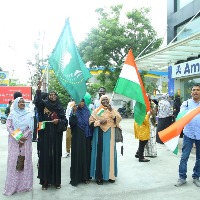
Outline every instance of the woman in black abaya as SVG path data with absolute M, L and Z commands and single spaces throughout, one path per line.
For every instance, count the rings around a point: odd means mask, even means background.
M 38 173 L 38 177 L 42 186 L 42 190 L 47 190 L 49 185 L 55 185 L 56 189 L 61 189 L 61 168 L 62 146 L 62 141 L 63 133 L 66 129 L 67 123 L 67 119 L 66 119 L 64 110 L 59 101 L 57 94 L 53 91 L 49 93 L 47 99 L 43 100 L 41 95 L 40 84 L 36 93 L 35 104 L 41 114 L 41 118 L 43 122 L 46 121 L 45 126 L 42 133 L 40 134 L 39 159 Z
M 90 174 L 91 152 L 91 141 L 93 133 L 93 129 L 89 126 L 89 122 L 90 112 L 83 99 L 77 107 L 74 102 L 74 105 L 72 108 L 72 112 L 69 121 L 72 133 L 71 150 L 71 160 L 70 177 L 71 179 L 70 184 L 73 186 L 77 186 L 79 182 L 83 182 L 86 184 L 90 183 L 89 182 Z

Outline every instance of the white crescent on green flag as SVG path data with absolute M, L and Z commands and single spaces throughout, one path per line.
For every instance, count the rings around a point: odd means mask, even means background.
M 49 63 L 50 65 L 53 69 L 56 75 L 56 76 L 61 84 L 68 92 L 77 104 L 79 104 L 83 98 L 86 93 L 87 88 L 86 86 L 86 82 L 89 78 L 93 77 L 92 76 L 89 71 L 86 67 L 81 58 L 76 47 L 72 34 L 68 18 L 65 23 L 65 25 L 63 29 L 56 45 L 49 59 Z
M 145 118 L 147 112 L 150 111 L 150 104 L 141 78 L 136 65 L 132 51 L 133 50 L 129 50 L 127 57 L 120 74 L 117 83 L 115 87 L 114 92 L 121 94 L 130 98 L 136 101 L 134 108 L 134 118 L 136 123 L 140 125 L 142 124 Z

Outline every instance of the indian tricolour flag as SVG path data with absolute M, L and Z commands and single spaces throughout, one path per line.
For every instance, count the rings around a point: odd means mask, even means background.
M 21 130 L 19 129 L 17 129 L 10 134 L 18 141 L 23 137 L 23 134 Z
M 175 122 L 167 128 L 162 131 L 158 132 L 158 134 L 162 142 L 175 154 L 179 153 L 178 152 L 178 143 L 179 137 L 185 125 L 189 123 L 197 114 L 200 114 L 200 107 L 198 107 L 196 108 L 191 110 L 187 110 L 179 113 L 176 119 L 176 122 Z
M 41 122 L 39 122 L 38 130 L 46 129 L 45 128 L 45 121 Z
M 132 50 L 129 50 L 128 54 L 123 67 L 119 76 L 117 83 L 115 87 L 114 92 L 121 94 L 130 98 L 136 101 L 134 108 L 134 118 L 136 123 L 140 125 L 142 124 L 145 118 L 147 112 L 150 111 L 150 104 L 141 78 L 136 65 Z
M 105 109 L 101 106 L 99 106 L 96 111 L 97 111 L 97 115 L 100 116 L 104 113 Z

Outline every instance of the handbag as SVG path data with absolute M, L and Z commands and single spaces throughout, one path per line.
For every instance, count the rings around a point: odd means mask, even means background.
M 16 169 L 18 171 L 23 171 L 24 170 L 24 166 L 25 156 L 23 156 L 19 155 L 17 160 Z
M 115 127 L 115 141 L 118 142 L 123 142 L 123 140 L 122 129 L 118 127 Z

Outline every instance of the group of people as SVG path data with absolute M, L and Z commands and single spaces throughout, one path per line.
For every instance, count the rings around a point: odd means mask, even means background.
M 151 103 L 151 110 L 148 112 L 142 125 L 140 126 L 134 122 L 135 136 L 139 140 L 139 146 L 137 151 L 135 155 L 136 158 L 139 158 L 139 162 L 147 162 L 151 161 L 143 156 L 145 151 L 146 157 L 156 157 L 157 155 L 156 146 L 156 142 L 162 144 L 163 144 L 159 137 L 158 132 L 163 130 L 171 125 L 175 120 L 179 112 L 186 112 L 196 108 L 200 106 L 200 85 L 198 84 L 191 87 L 191 98 L 181 103 L 180 95 L 176 95 L 174 102 L 172 107 L 169 101 L 169 95 L 167 94 L 163 95 L 158 103 L 158 108 L 154 109 L 156 106 L 152 104 L 150 97 L 149 100 Z M 175 186 L 179 187 L 186 183 L 187 175 L 187 164 L 192 148 L 195 143 L 196 155 L 196 160 L 195 165 L 193 169 L 193 175 L 192 173 L 193 183 L 198 187 L 200 187 L 200 179 L 199 181 L 200 173 L 200 130 L 199 126 L 200 118 L 200 114 L 198 114 L 185 126 L 182 132 L 183 136 L 183 143 L 180 163 L 179 166 L 179 178 Z M 156 123 L 157 127 L 155 130 L 155 114 L 157 115 L 158 119 Z
M 60 102 L 57 93 L 52 91 L 47 94 L 41 93 L 41 83 L 39 82 L 37 91 L 34 99 L 34 103 L 37 108 L 39 118 L 38 143 L 37 147 L 38 153 L 38 173 L 37 177 L 42 186 L 42 190 L 47 190 L 52 185 L 57 189 L 61 189 L 61 166 L 63 133 L 67 128 L 69 123 L 71 131 L 71 155 L 70 178 L 70 185 L 77 186 L 81 181 L 86 184 L 90 183 L 90 179 L 95 179 L 98 185 L 102 185 L 104 181 L 108 181 L 114 183 L 117 176 L 117 156 L 115 138 L 115 128 L 119 127 L 119 123 L 122 119 L 119 113 L 110 105 L 108 96 L 102 94 L 99 99 L 100 105 L 91 112 L 83 99 L 78 105 L 72 101 L 70 105 L 71 111 L 69 115 L 69 122 L 66 117 L 65 111 Z M 32 136 L 34 125 L 34 119 L 31 112 L 25 106 L 25 102 L 22 96 L 15 98 L 13 104 L 13 108 L 8 116 L 7 125 L 7 129 L 9 133 L 8 142 L 8 150 L 7 173 L 4 191 L 4 195 L 10 196 L 15 193 L 28 191 L 32 190 L 33 180 L 32 149 Z M 21 134 L 20 138 L 14 137 L 16 132 Z
M 119 124 L 122 118 L 116 109 L 113 108 L 105 92 L 99 93 L 98 106 L 93 110 L 89 110 L 87 100 L 83 98 L 81 102 L 77 105 L 73 101 L 69 104 L 70 108 L 68 119 L 66 117 L 65 111 L 60 102 L 57 94 L 54 90 L 48 93 L 42 93 L 40 89 L 41 85 L 39 83 L 34 102 L 37 108 L 41 127 L 38 133 L 38 178 L 43 190 L 47 190 L 51 186 L 55 186 L 56 190 L 61 188 L 61 170 L 62 144 L 63 132 L 70 127 L 71 135 L 71 152 L 70 183 L 73 187 L 82 182 L 86 184 L 90 184 L 90 179 L 94 179 L 98 185 L 102 185 L 106 180 L 113 184 L 118 173 L 117 166 L 117 155 L 115 137 L 115 129 L 120 126 Z M 32 149 L 32 136 L 34 125 L 34 120 L 30 111 L 25 108 L 25 102 L 21 94 L 15 98 L 7 120 L 8 140 L 8 150 L 7 173 L 4 191 L 4 195 L 10 196 L 15 193 L 28 191 L 32 190 L 33 180 Z M 158 133 L 167 123 L 168 127 L 171 123 L 171 119 L 165 120 L 172 116 L 173 110 L 167 109 L 168 104 L 166 100 L 167 96 L 163 96 L 162 100 L 156 105 L 149 96 L 151 110 L 147 113 L 144 121 L 141 127 L 134 123 L 135 132 L 135 136 L 139 141 L 139 146 L 137 151 L 135 157 L 139 158 L 139 162 L 150 162 L 145 157 L 157 157 L 156 142 L 156 124 Z M 200 187 L 200 129 L 198 125 L 200 120 L 200 116 L 196 115 L 185 127 L 183 131 L 184 132 L 182 153 L 179 168 L 179 178 L 176 186 L 180 186 L 186 183 L 187 163 L 194 142 L 196 147 L 196 162 L 193 171 L 193 181 L 196 186 Z M 194 85 L 191 90 L 191 94 L 192 98 L 183 102 L 180 108 L 180 112 L 190 110 L 200 106 L 200 85 Z M 156 122 L 156 114 L 158 111 L 158 122 Z M 20 136 L 20 138 L 15 137 L 17 132 Z
M 136 158 L 139 158 L 139 162 L 149 162 L 150 160 L 144 157 L 149 157 L 153 158 L 157 157 L 156 138 L 156 120 L 157 106 L 151 98 L 151 94 L 147 94 L 149 100 L 150 106 L 150 111 L 148 111 L 142 124 L 143 125 L 138 125 L 135 121 L 134 124 L 134 128 L 135 138 L 139 140 L 139 144 L 138 149 L 135 155 Z

